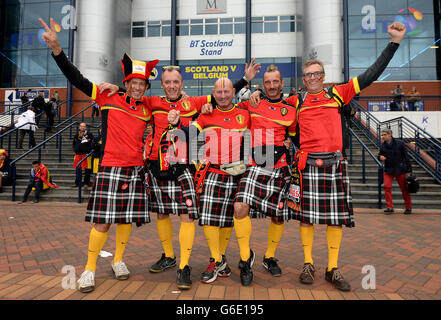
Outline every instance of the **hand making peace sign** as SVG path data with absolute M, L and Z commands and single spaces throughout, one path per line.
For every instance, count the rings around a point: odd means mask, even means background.
M 53 52 L 54 55 L 56 56 L 61 53 L 62 49 L 59 44 L 57 34 L 55 30 L 55 24 L 54 20 L 50 17 L 50 29 L 48 26 L 40 17 L 39 21 L 45 30 L 45 31 L 47 31 L 42 34 L 42 38 L 43 40 Z

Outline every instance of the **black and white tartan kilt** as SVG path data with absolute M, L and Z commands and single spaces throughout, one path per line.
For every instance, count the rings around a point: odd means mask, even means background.
M 307 165 L 302 172 L 302 186 L 300 202 L 300 212 L 290 209 L 292 218 L 300 221 L 315 224 L 338 225 L 344 225 L 348 227 L 355 227 L 349 178 L 347 170 L 347 160 L 345 159 L 338 163 L 328 167 L 319 167 Z
M 223 227 L 233 227 L 234 223 L 233 221 L 234 209 L 234 200 L 237 190 L 240 176 L 234 176 L 226 174 L 221 174 L 212 172 L 208 172 L 203 185 L 203 191 L 199 198 L 199 208 L 200 214 L 199 225 L 205 225 Z
M 149 208 L 151 212 L 166 214 L 175 214 L 179 215 L 184 214 L 188 214 L 191 219 L 198 219 L 199 217 L 193 176 L 187 167 L 182 174 L 175 180 L 174 179 L 166 180 L 156 179 L 149 171 L 149 179 L 150 197 Z
M 238 190 L 235 198 L 235 202 L 242 202 L 250 205 L 250 218 L 281 217 L 285 221 L 290 220 L 290 212 L 286 204 L 286 197 L 290 178 L 290 174 L 288 166 L 273 169 L 256 166 L 248 166 L 239 183 Z
M 150 222 L 150 216 L 148 210 L 148 198 L 146 194 L 144 185 L 145 173 L 143 166 L 134 166 L 130 167 L 100 167 L 96 175 L 89 198 L 85 220 L 91 222 L 103 224 L 130 223 L 137 223 L 141 224 Z

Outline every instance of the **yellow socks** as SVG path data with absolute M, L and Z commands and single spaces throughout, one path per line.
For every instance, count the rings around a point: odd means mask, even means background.
M 107 232 L 103 233 L 98 231 L 94 228 L 91 229 L 89 240 L 88 257 L 87 266 L 86 264 L 85 270 L 87 270 L 96 271 L 96 267 L 98 256 L 106 241 L 107 237 Z
M 313 264 L 312 253 L 312 249 L 314 234 L 314 228 L 313 226 L 307 227 L 300 225 L 300 231 L 301 237 L 304 253 L 305 258 L 304 263 L 308 263 Z
M 224 228 L 220 228 L 219 235 L 219 247 L 220 253 L 221 255 L 225 255 L 226 251 L 230 238 L 233 228 L 234 227 L 222 227 Z
M 157 229 L 160 240 L 166 257 L 173 258 L 175 257 L 173 247 L 172 237 L 173 231 L 172 223 L 170 217 L 165 218 L 167 219 L 157 219 Z
M 275 252 L 280 241 L 283 233 L 284 227 L 284 223 L 280 224 L 275 224 L 272 220 L 268 230 L 268 243 L 267 250 L 265 254 L 265 258 L 271 258 L 275 257 Z
M 219 246 L 220 234 L 220 228 L 216 226 L 212 226 L 204 225 L 203 228 L 204 233 L 211 253 L 211 257 L 215 259 L 216 262 L 220 262 L 221 258 Z
M 187 265 L 188 265 L 191 254 L 192 249 L 195 235 L 195 226 L 194 222 L 186 223 L 188 222 L 181 222 L 180 232 L 179 233 L 180 251 L 181 255 L 180 260 L 180 264 L 179 269 L 183 269 Z
M 114 259 L 114 263 L 121 261 L 128 241 L 131 233 L 132 228 L 132 224 L 118 224 L 116 228 L 116 246 Z
M 336 227 L 328 226 L 327 228 L 327 232 L 328 254 L 328 271 L 338 267 L 338 257 L 342 236 L 342 227 Z
M 246 261 L 249 259 L 250 255 L 250 248 L 249 244 L 251 235 L 252 228 L 251 221 L 249 216 L 239 220 L 234 217 L 234 224 L 236 235 L 238 242 L 240 250 L 240 256 L 242 261 Z

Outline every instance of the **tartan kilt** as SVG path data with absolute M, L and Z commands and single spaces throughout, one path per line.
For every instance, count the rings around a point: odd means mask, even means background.
M 268 168 L 257 166 L 248 166 L 239 183 L 238 190 L 235 198 L 235 202 L 242 202 L 250 205 L 250 218 L 280 217 L 285 221 L 290 220 L 290 212 L 286 204 L 286 197 L 290 179 L 290 172 L 288 166 L 280 168 Z
M 238 185 L 240 176 L 234 176 L 227 174 L 221 174 L 213 172 L 208 172 L 203 185 L 203 191 L 199 198 L 199 208 L 200 214 L 199 225 L 205 225 L 223 227 L 233 227 L 234 223 L 233 221 L 234 209 L 234 200 Z
M 136 223 L 141 224 L 150 222 L 150 216 L 148 210 L 148 198 L 145 191 L 144 182 L 145 172 L 143 166 L 121 167 L 103 167 L 101 166 L 94 180 L 93 186 L 89 197 L 85 221 L 104 224 L 131 223 Z
M 149 172 L 148 187 L 150 190 L 150 195 L 149 210 L 152 212 L 164 214 L 176 214 L 174 215 L 188 214 L 191 219 L 198 219 L 199 217 L 193 176 L 187 167 L 182 174 L 175 180 L 174 179 L 166 180 L 157 179 Z
M 292 219 L 314 224 L 339 225 L 344 225 L 348 227 L 355 227 L 349 179 L 347 169 L 348 161 L 345 159 L 338 163 L 328 167 L 321 167 L 311 166 L 307 164 L 304 170 L 302 170 L 302 186 L 300 204 L 300 212 L 293 210 L 290 208 Z

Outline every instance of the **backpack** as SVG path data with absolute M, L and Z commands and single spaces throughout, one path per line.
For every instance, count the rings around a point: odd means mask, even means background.
M 334 86 L 326 87 L 325 86 L 324 90 L 328 96 L 333 99 L 338 103 L 340 107 L 338 110 L 341 116 L 341 121 L 343 144 L 343 153 L 349 146 L 349 137 L 350 119 L 356 114 L 357 108 L 356 104 L 352 101 L 348 104 L 344 104 L 343 100 L 337 95 L 333 92 Z M 297 96 L 298 96 L 297 117 L 297 121 L 299 118 L 299 113 L 304 101 L 305 101 L 307 95 L 307 91 L 300 91 Z M 300 146 L 300 136 L 299 123 L 297 123 L 296 130 L 296 134 L 294 139 L 294 143 L 299 150 Z

